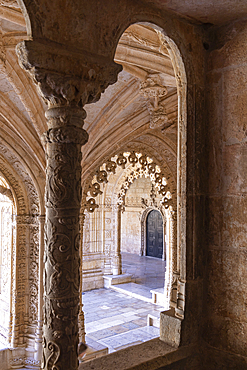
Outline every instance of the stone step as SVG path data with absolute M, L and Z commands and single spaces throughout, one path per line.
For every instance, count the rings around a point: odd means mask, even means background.
M 119 275 L 105 275 L 103 276 L 104 280 L 104 286 L 105 288 L 109 288 L 113 285 L 117 285 L 120 284 L 127 283 L 131 282 L 132 275 L 130 274 L 123 274 Z
M 115 285 L 111 285 L 110 288 L 123 294 L 129 295 L 130 296 L 134 298 L 136 298 L 149 303 L 152 303 L 152 295 L 150 291 L 150 288 L 134 283 L 125 283 L 123 284 Z
M 155 338 L 159 337 L 160 333 L 159 328 L 154 327 L 150 326 L 143 326 L 145 327 L 141 327 L 130 330 L 126 332 L 117 334 L 112 336 L 100 339 L 99 342 L 108 346 L 109 352 L 110 353 L 132 346 L 151 340 Z

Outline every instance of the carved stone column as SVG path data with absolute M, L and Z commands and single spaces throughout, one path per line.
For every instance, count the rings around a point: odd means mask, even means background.
M 44 230 L 45 216 L 40 215 L 42 216 L 39 216 L 39 274 L 39 286 L 38 305 L 38 309 L 37 326 L 36 330 L 35 347 L 36 351 L 35 356 L 36 361 L 40 364 L 42 356 L 42 337 L 43 315 L 43 296 L 44 292 L 43 285 L 43 271 L 44 265 L 43 267 L 44 245 Z
M 45 112 L 48 120 L 48 130 L 44 137 L 47 160 L 47 166 L 46 197 L 45 253 L 44 306 L 45 313 L 44 322 L 44 337 L 43 368 L 49 369 L 52 363 L 53 367 L 73 369 L 77 369 L 78 324 L 80 277 L 79 245 L 80 240 L 79 225 L 79 217 L 81 197 L 81 146 L 87 142 L 87 133 L 82 129 L 83 121 L 86 115 L 84 110 L 68 106 L 70 107 L 54 107 Z
M 112 259 L 112 271 L 113 275 L 118 275 L 122 274 L 122 270 L 121 253 L 121 205 L 117 205 L 114 209 L 115 217 L 115 242 L 114 255 Z
M 46 116 L 48 123 L 48 131 L 42 136 L 47 159 L 46 176 L 46 193 L 45 198 L 46 210 L 45 243 L 44 310 L 43 343 L 43 351 L 42 368 L 47 369 L 59 369 L 74 370 L 78 368 L 77 348 L 78 344 L 78 316 L 80 304 L 80 258 L 79 254 L 80 242 L 79 217 L 81 202 L 81 146 L 87 142 L 88 136 L 83 127 L 86 111 L 82 108 L 85 104 L 97 101 L 104 90 L 108 85 L 116 81 L 117 73 L 122 69 L 110 59 L 90 53 L 74 51 L 60 45 L 43 42 L 31 41 L 25 41 L 17 45 L 17 53 L 21 67 L 29 72 L 42 97 L 48 105 Z
M 177 214 L 174 210 L 171 215 L 171 228 L 170 232 L 171 236 L 171 251 L 172 255 L 171 264 L 172 282 L 171 289 L 170 303 L 172 307 L 176 307 L 177 303 L 177 289 L 178 285 L 179 273 L 177 269 L 177 218 Z
M 28 289 L 27 291 L 28 283 L 28 262 L 27 245 L 28 241 L 29 217 L 28 215 L 17 215 L 16 218 L 17 244 L 17 252 L 16 281 L 17 299 L 16 306 L 15 329 L 13 335 L 13 347 L 17 347 L 19 345 L 24 345 L 26 340 L 25 335 L 27 330 L 26 323 L 27 325 L 28 305 Z
M 83 308 L 82 297 L 82 270 L 80 267 L 80 274 L 81 278 L 80 283 L 80 303 L 78 320 L 79 330 L 79 342 L 84 342 L 85 344 L 85 324 Z M 80 250 L 80 261 L 82 261 L 83 251 L 82 245 L 83 237 L 83 230 L 85 218 L 85 209 L 84 212 L 80 214 L 80 233 L 81 237 Z

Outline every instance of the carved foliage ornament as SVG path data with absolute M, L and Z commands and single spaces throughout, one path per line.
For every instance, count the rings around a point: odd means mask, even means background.
M 23 41 L 17 45 L 16 50 L 19 60 L 20 66 L 30 74 L 34 82 L 38 87 L 39 92 L 46 103 L 50 106 L 73 105 L 82 107 L 86 104 L 95 102 L 99 99 L 102 92 L 111 84 L 116 82 L 118 73 L 121 71 L 122 67 L 111 60 L 101 56 L 97 56 L 86 52 L 81 53 L 68 50 L 57 45 L 51 45 L 40 43 L 36 41 Z
M 122 204 L 121 205 L 125 203 L 125 198 L 127 191 L 132 183 L 133 183 L 134 179 L 136 179 L 143 176 L 147 177 L 151 177 L 150 178 L 152 182 L 152 186 L 153 192 L 155 187 L 158 188 L 158 192 L 161 196 L 162 194 L 162 199 L 160 201 L 160 206 L 165 205 L 164 206 L 167 210 L 173 204 L 172 201 L 172 196 L 170 192 L 164 176 L 163 174 L 158 174 L 158 176 L 154 176 L 157 174 L 150 173 L 147 168 L 143 171 L 143 170 L 139 168 L 132 172 L 131 172 L 129 176 L 127 176 L 120 190 L 120 192 L 118 196 L 118 204 Z M 144 207 L 151 206 L 156 206 L 155 203 L 155 196 L 152 192 L 150 196 L 152 200 L 149 206 L 145 199 L 142 199 L 142 203 Z M 160 185 L 160 179 L 162 179 L 162 183 Z
M 107 160 L 105 164 L 95 171 L 96 182 L 94 179 L 90 182 L 89 182 L 84 190 L 84 197 L 89 199 L 85 200 L 84 206 L 87 211 L 92 213 L 95 209 L 99 207 L 95 199 L 98 195 L 102 194 L 100 183 L 108 183 L 108 174 L 111 173 L 115 174 L 116 168 L 118 165 L 124 169 L 129 162 L 132 165 L 133 169 L 123 182 L 118 197 L 118 204 L 120 205 L 124 204 L 126 192 L 133 181 L 138 178 L 144 176 L 150 178 L 154 185 L 158 189 L 158 193 L 162 196 L 161 204 L 168 208 L 172 205 L 172 196 L 169 190 L 165 176 L 161 171 L 159 166 L 150 158 L 140 153 L 134 151 L 119 154 L 113 158 Z

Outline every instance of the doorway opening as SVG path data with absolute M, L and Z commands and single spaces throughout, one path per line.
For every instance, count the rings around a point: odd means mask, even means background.
M 164 250 L 163 243 L 163 221 L 162 216 L 160 212 L 156 210 L 153 210 L 149 212 L 149 213 L 146 220 L 146 255 L 150 257 L 161 258 L 163 257 Z

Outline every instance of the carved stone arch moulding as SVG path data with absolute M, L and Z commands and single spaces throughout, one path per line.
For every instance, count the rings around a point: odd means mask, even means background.
M 174 236 L 173 240 L 176 241 L 176 248 L 171 248 L 171 254 L 174 249 L 175 255 L 170 257 L 173 262 L 173 276 L 169 276 L 170 281 L 173 280 L 174 289 L 177 293 L 175 308 L 175 315 L 182 319 L 184 318 L 185 300 L 186 265 L 186 235 L 187 221 L 186 202 L 187 204 L 186 191 L 187 163 L 187 79 L 184 62 L 181 54 L 177 46 L 176 41 L 167 36 L 163 29 L 155 25 L 155 27 L 161 42 L 167 49 L 174 69 L 177 84 L 178 104 L 178 124 L 177 165 L 177 212 L 172 218 L 171 228 Z M 187 68 L 192 68 L 188 64 Z M 174 234 L 178 237 L 176 238 Z
M 21 212 L 21 211 L 18 207 L 17 210 L 18 214 L 22 213 L 31 214 L 40 214 L 41 205 L 43 201 L 39 196 L 38 192 L 35 186 L 34 181 L 29 174 L 27 170 L 22 163 L 12 151 L 8 148 L 0 140 L 1 161 L 5 163 L 5 167 L 6 169 L 11 167 L 14 173 L 13 178 L 13 184 L 17 183 L 16 188 L 22 188 L 22 192 L 26 200 L 23 199 L 26 205 L 25 211 Z M 16 189 L 13 187 L 14 191 Z M 15 180 L 18 179 L 18 181 Z
M 18 160 L 4 148 L 3 154 L 7 154 L 7 159 L 0 155 L 0 173 L 4 178 L 9 186 L 14 202 L 14 208 L 12 218 L 12 242 L 9 251 L 11 263 L 10 284 L 10 295 L 9 299 L 10 303 L 9 311 L 10 317 L 8 338 L 6 338 L 6 344 L 14 348 L 27 342 L 26 334 L 34 338 L 38 315 L 38 299 L 40 286 L 39 281 L 39 224 L 38 215 L 39 209 L 38 194 L 32 181 Z
M 163 252 L 162 259 L 165 259 L 165 254 L 166 256 L 165 249 L 165 232 L 166 222 L 167 218 L 166 217 L 165 210 L 161 209 L 164 207 L 147 206 L 142 213 L 141 218 L 141 241 L 140 256 L 142 256 L 146 255 L 146 221 L 149 213 L 154 210 L 159 211 L 162 216 L 163 224 Z
M 8 163 L 0 156 L 0 172 L 7 182 L 10 187 L 13 196 L 15 207 L 15 212 L 21 214 L 25 214 L 28 212 L 27 197 L 19 183 L 18 179 L 18 175 Z
M 133 151 L 131 152 L 121 152 L 105 161 L 85 183 L 83 191 L 82 207 L 89 212 L 94 212 L 94 210 L 100 206 L 96 202 L 97 196 L 103 193 L 102 183 L 107 183 L 109 174 L 115 174 L 118 166 L 127 170 L 127 175 L 122 183 L 117 196 L 117 204 L 124 205 L 126 192 L 135 179 L 142 177 L 149 177 L 152 182 L 158 190 L 158 192 L 162 197 L 161 203 L 165 208 L 174 207 L 172 200 L 172 196 L 165 175 L 160 166 L 156 164 L 154 160 L 145 154 L 144 154 Z
M 177 205 L 177 192 L 176 175 L 176 171 L 172 171 L 170 167 L 167 162 L 167 154 L 168 150 L 159 145 L 157 146 L 154 145 L 150 146 L 147 139 L 142 136 L 141 138 L 137 138 L 133 141 L 125 145 L 125 152 L 130 152 L 134 151 L 137 153 L 144 153 L 150 158 L 152 158 L 155 163 L 157 163 L 161 170 L 161 171 L 165 176 L 167 183 L 169 187 L 169 191 L 172 195 L 171 203 L 174 210 L 176 209 Z M 125 181 L 125 179 L 121 180 L 119 179 L 117 183 L 121 185 L 115 188 L 115 199 L 120 191 L 121 186 L 123 185 L 120 183 Z M 172 167 L 176 169 L 176 157 Z M 127 169 L 131 169 L 130 165 Z M 152 183 L 155 185 L 155 182 Z M 124 172 L 123 175 L 124 178 Z M 126 174 L 127 176 L 127 171 Z

